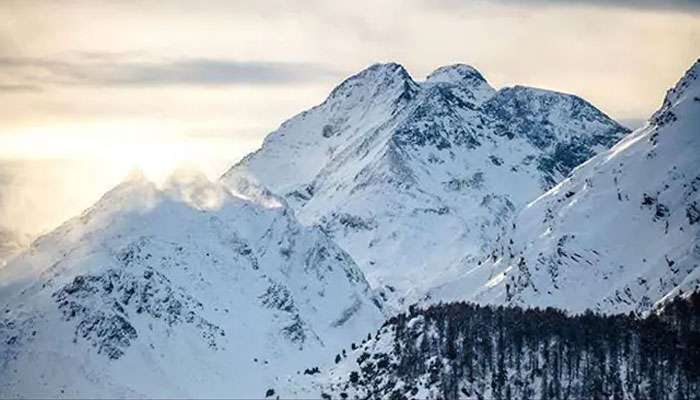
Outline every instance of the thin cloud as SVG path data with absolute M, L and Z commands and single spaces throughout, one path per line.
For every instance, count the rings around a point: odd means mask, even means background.
M 49 85 L 68 86 L 159 86 L 182 85 L 216 86 L 249 84 L 256 85 L 276 85 L 299 84 L 335 79 L 342 76 L 341 72 L 316 64 L 308 63 L 241 61 L 206 58 L 187 58 L 172 60 L 138 61 L 126 61 L 119 59 L 110 54 L 93 54 L 75 61 L 49 58 L 0 57 L 0 71 L 7 82 L 0 82 L 0 90 L 35 90 Z
M 28 92 L 37 92 L 42 91 L 41 87 L 36 85 L 24 84 L 11 84 L 0 84 L 0 94 L 5 93 Z
M 539 6 L 570 6 L 583 5 L 601 7 L 610 7 L 630 9 L 643 9 L 659 11 L 670 11 L 679 12 L 700 13 L 700 0 L 498 0 L 502 3 L 523 5 L 526 6 L 529 4 Z M 458 7 L 473 5 L 473 2 L 468 0 L 424 0 L 426 4 L 435 7 L 448 9 L 452 9 Z

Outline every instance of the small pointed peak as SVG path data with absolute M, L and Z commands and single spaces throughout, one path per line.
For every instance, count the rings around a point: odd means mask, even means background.
M 694 76 L 694 79 L 700 76 L 700 58 L 699 58 L 695 60 L 695 61 L 691 66 L 686 72 L 683 77 L 690 75 Z
M 466 102 L 477 106 L 483 103 L 493 96 L 496 92 L 494 88 L 490 86 L 480 72 L 470 65 L 462 64 L 455 64 L 440 67 L 428 75 L 424 83 L 429 87 L 434 85 L 439 86 L 449 85 L 451 93 Z
M 377 63 L 373 64 L 361 71 L 354 76 L 360 76 L 370 74 L 393 74 L 407 78 L 412 79 L 406 69 L 400 64 L 393 62 L 386 63 Z
M 94 205 L 83 212 L 80 218 L 85 223 L 93 219 L 94 216 L 120 212 L 127 212 L 131 210 L 141 208 L 149 208 L 155 204 L 159 195 L 159 191 L 154 183 L 149 180 L 140 169 L 135 167 L 130 172 L 120 183 L 102 195 L 102 196 Z
M 486 83 L 486 80 L 480 72 L 472 66 L 465 64 L 453 64 L 451 65 L 443 66 L 436 69 L 427 76 L 426 81 L 434 83 L 441 82 L 446 82 L 456 84 L 466 83 L 470 84 L 479 83 Z
M 132 182 L 138 182 L 147 181 L 147 179 L 142 169 L 138 166 L 134 166 L 129 172 L 123 181 L 123 183 Z
M 408 81 L 413 82 L 412 78 L 405 68 L 400 64 L 393 62 L 387 63 L 377 63 L 373 64 L 347 79 L 347 80 L 340 85 L 341 86 L 350 81 L 367 80 L 387 80 L 394 79 L 402 81 Z
M 149 180 L 141 168 L 134 166 L 122 181 L 110 191 L 106 193 L 108 194 L 112 192 L 114 193 L 139 192 L 137 191 L 156 189 L 156 184 Z
M 700 85 L 700 62 L 700 58 L 693 63 L 693 64 L 685 73 L 672 89 L 669 90 L 667 94 L 668 101 L 672 102 L 676 100 L 680 97 L 687 91 L 690 89 L 699 87 Z
M 650 122 L 655 125 L 662 125 L 677 118 L 673 109 L 677 108 L 682 103 L 690 99 L 694 102 L 700 98 L 700 58 L 693 63 L 693 64 L 685 73 L 675 85 L 674 87 L 668 90 L 661 106 L 650 118 Z
M 348 97 L 351 92 L 355 92 L 359 90 L 366 91 L 371 95 L 397 90 L 401 92 L 403 96 L 411 97 L 417 90 L 418 86 L 404 67 L 397 63 L 389 62 L 391 63 L 377 63 L 370 66 L 348 78 L 335 88 L 330 94 L 329 99 Z
M 134 166 L 120 183 L 118 184 L 111 190 L 106 193 L 105 197 L 110 194 L 131 192 L 148 191 L 156 189 L 156 185 L 150 180 L 148 178 L 140 167 Z

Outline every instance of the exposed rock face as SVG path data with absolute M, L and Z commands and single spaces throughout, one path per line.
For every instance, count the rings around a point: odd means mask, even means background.
M 193 324 L 201 330 L 201 335 L 210 348 L 217 348 L 217 338 L 225 336 L 225 332 L 219 327 L 207 321 L 197 314 L 204 306 L 181 289 L 172 287 L 170 280 L 164 274 L 147 267 L 141 276 L 136 276 L 121 269 L 109 269 L 100 275 L 79 275 L 52 295 L 66 320 L 76 322 L 75 340 L 85 339 L 97 349 L 98 354 L 104 354 L 111 359 L 118 359 L 138 336 L 137 331 L 129 320 L 130 313 L 145 314 L 155 320 L 159 320 L 171 327 L 184 323 Z

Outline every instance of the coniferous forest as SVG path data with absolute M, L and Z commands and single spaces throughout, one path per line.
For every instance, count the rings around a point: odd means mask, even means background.
M 464 303 L 441 304 L 422 309 L 416 308 L 392 318 L 370 339 L 350 355 L 356 358 L 356 368 L 333 385 L 334 397 L 382 398 L 505 399 L 509 400 L 532 399 L 542 400 L 585 399 L 685 400 L 700 399 L 700 293 L 684 299 L 677 298 L 658 313 L 642 318 L 632 315 L 601 315 L 590 312 L 572 317 L 557 309 L 525 309 L 483 306 Z

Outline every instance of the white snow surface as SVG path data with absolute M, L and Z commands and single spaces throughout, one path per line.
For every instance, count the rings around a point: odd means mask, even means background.
M 394 63 L 373 65 L 337 86 L 323 103 L 288 120 L 266 138 L 261 148 L 241 161 L 221 178 L 225 184 L 238 190 L 244 187 L 277 194 L 293 209 L 302 224 L 320 227 L 354 258 L 370 283 L 397 310 L 424 296 L 429 288 L 446 284 L 467 274 L 466 266 L 486 254 L 517 211 L 566 176 L 573 167 L 618 141 L 628 130 L 577 96 L 520 86 L 495 91 L 475 68 L 459 64 L 439 68 L 423 82 L 415 82 L 403 67 Z
M 283 377 L 311 367 L 379 324 L 384 317 L 380 301 L 374 298 L 362 274 L 350 257 L 316 228 L 302 226 L 280 202 L 245 200 L 199 175 L 180 174 L 160 189 L 141 176 L 134 176 L 112 190 L 89 210 L 35 241 L 29 250 L 11 261 L 0 273 L 0 398 L 88 397 L 93 398 L 145 397 L 260 398 Z
M 490 303 L 562 308 L 579 313 L 588 308 L 603 312 L 634 312 L 645 314 L 679 294 L 700 290 L 700 61 L 697 61 L 667 94 L 660 109 L 651 117 L 645 126 L 628 135 L 611 149 L 596 156 L 574 170 L 571 176 L 526 206 L 518 215 L 510 229 L 489 256 L 477 263 L 466 277 L 432 290 L 429 296 L 447 300 L 467 299 Z

